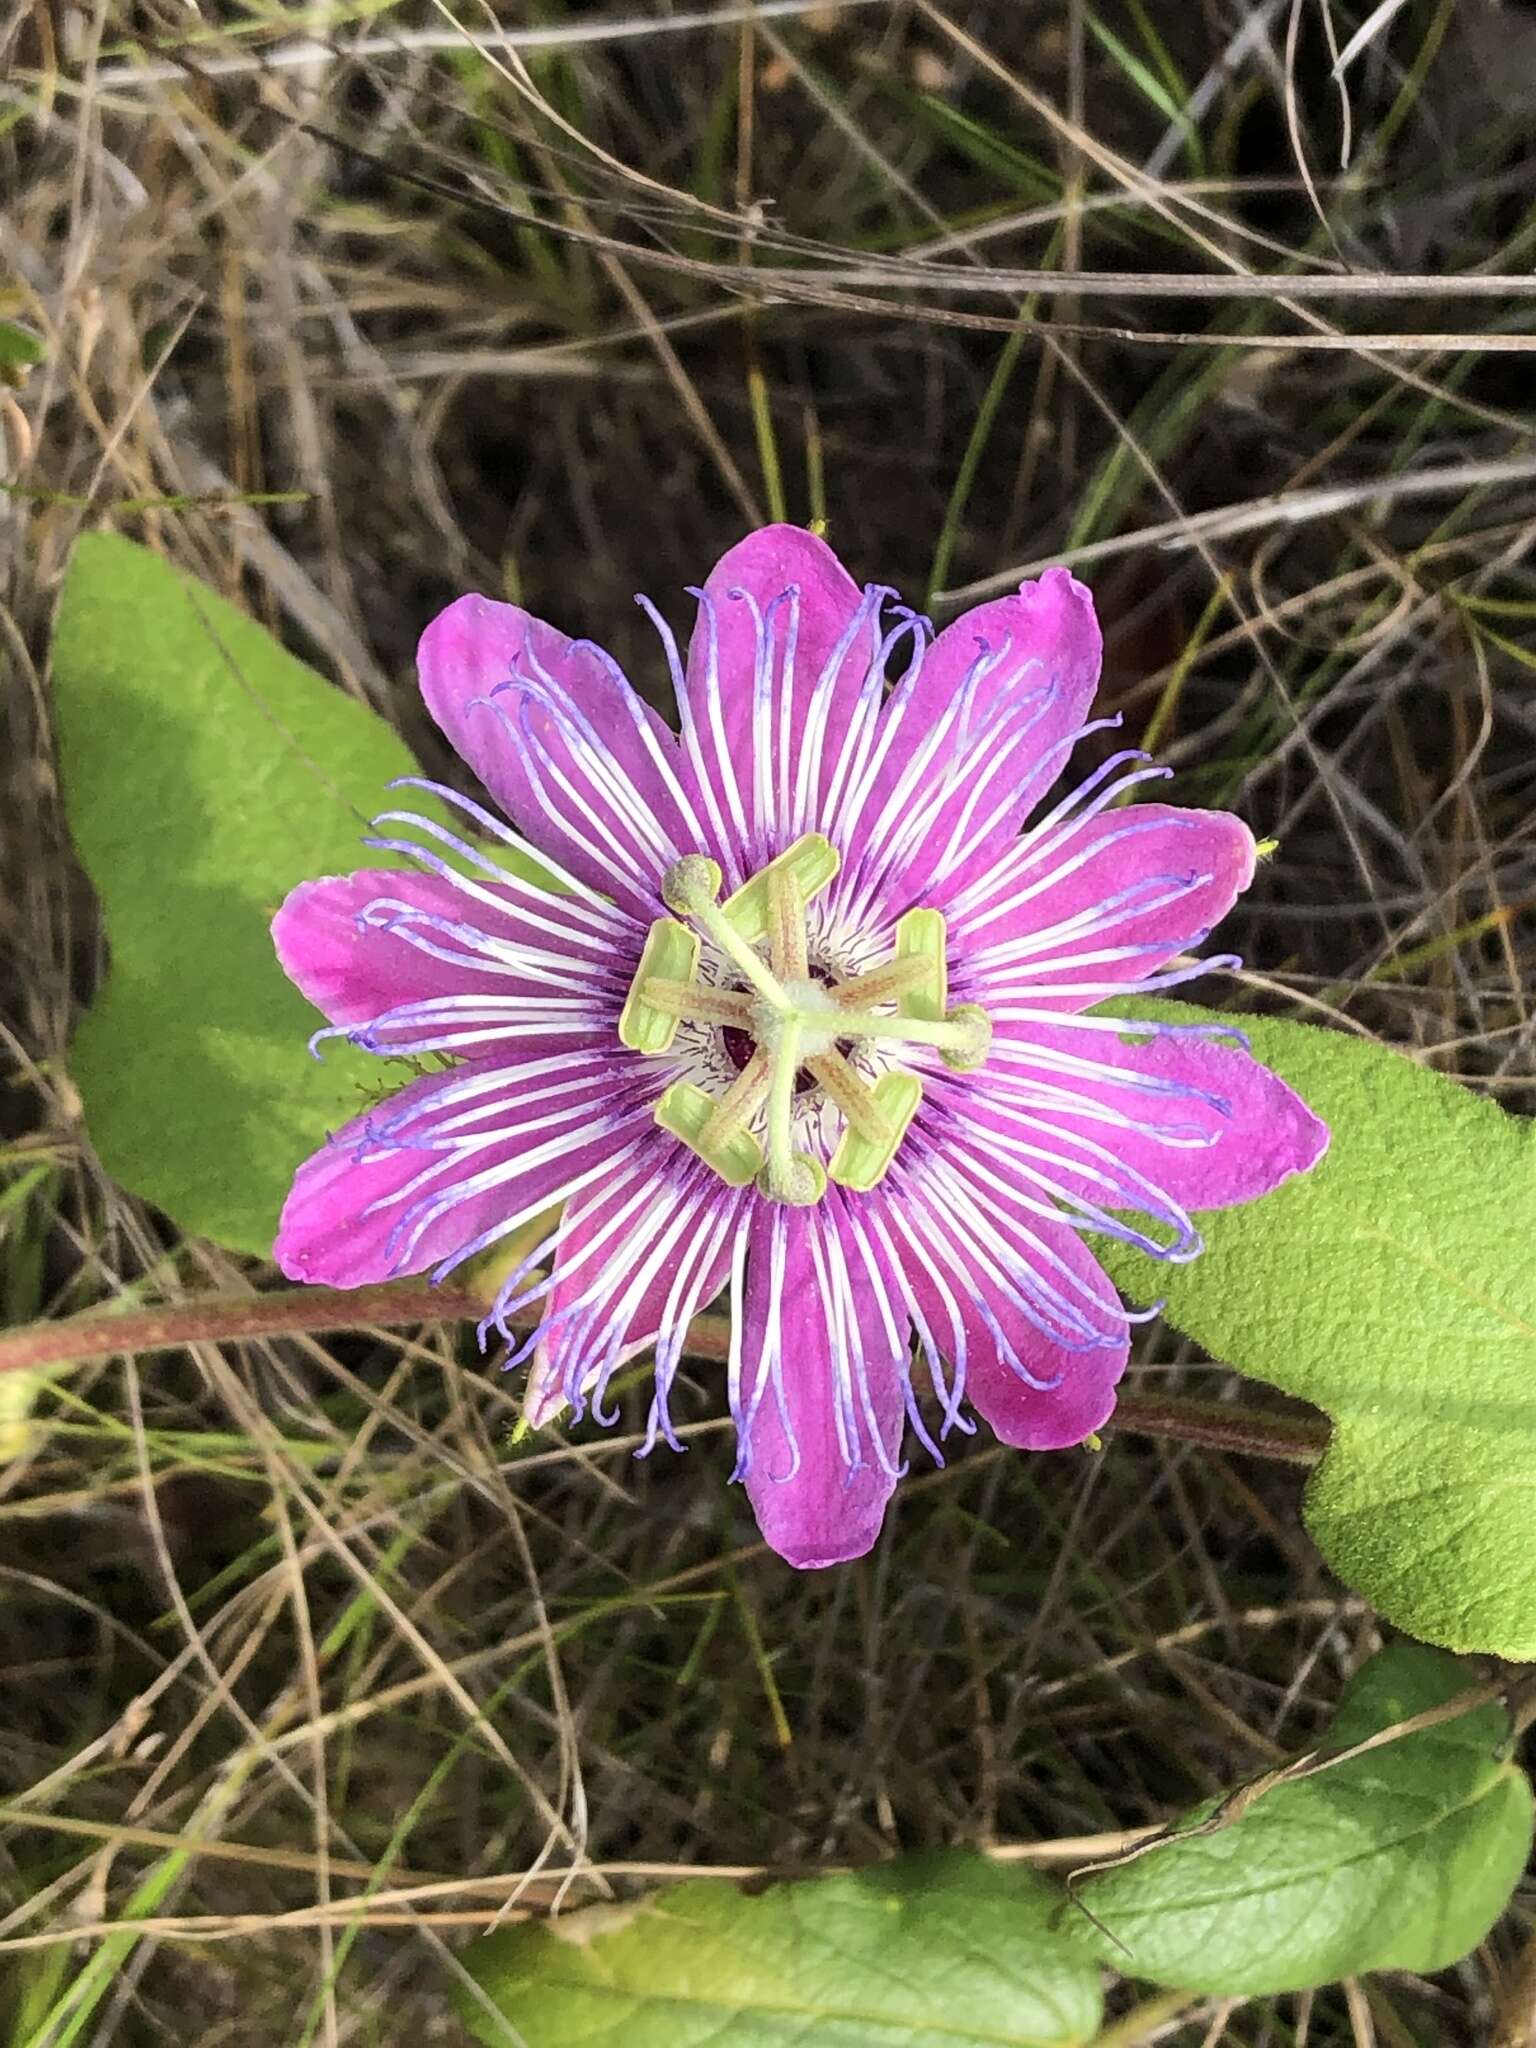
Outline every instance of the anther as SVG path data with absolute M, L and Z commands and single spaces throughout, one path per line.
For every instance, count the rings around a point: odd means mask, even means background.
M 850 1118 L 827 1170 L 829 1179 L 856 1192 L 869 1192 L 883 1179 L 922 1099 L 922 1084 L 916 1075 L 898 1069 L 885 1073 L 871 1092 L 871 1104 L 876 1114 L 876 1130 L 861 1129 Z
M 755 1137 L 733 1118 L 726 1119 L 723 1132 L 716 1114 L 722 1106 L 701 1089 L 688 1082 L 675 1082 L 658 1101 L 654 1113 L 656 1124 L 678 1138 L 709 1165 L 729 1187 L 746 1187 L 754 1178 L 762 1164 L 763 1152 Z
M 902 991 L 897 1005 L 903 1015 L 934 1020 L 945 1017 L 947 1001 L 947 924 L 941 912 L 927 907 L 910 910 L 897 920 L 894 966 L 914 961 L 922 964 L 923 976 Z
M 655 999 L 654 990 L 682 987 L 691 983 L 700 953 L 699 937 L 672 919 L 657 919 L 651 926 L 618 1023 L 618 1037 L 626 1047 L 649 1055 L 667 1051 L 673 1042 L 680 1017 L 688 1013 Z
M 772 899 L 780 877 L 792 878 L 802 904 L 808 903 L 839 872 L 840 854 L 821 833 L 805 834 L 742 885 L 721 907 L 740 937 L 754 943 L 769 937 L 773 926 Z

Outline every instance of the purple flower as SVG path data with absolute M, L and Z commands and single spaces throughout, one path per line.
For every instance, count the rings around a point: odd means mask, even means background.
M 385 812 L 375 841 L 412 864 L 301 884 L 273 928 L 284 969 L 341 1034 L 378 1055 L 448 1058 L 342 1130 L 297 1173 L 275 1249 L 290 1278 L 346 1287 L 428 1269 L 438 1278 L 542 1217 L 534 1248 L 505 1280 L 489 1320 L 533 1369 L 536 1420 L 566 1403 L 608 1422 L 611 1375 L 642 1348 L 656 1352 L 648 1438 L 677 1443 L 668 1404 L 690 1318 L 723 1292 L 732 1315 L 728 1386 L 743 1479 L 767 1541 L 796 1566 L 822 1566 L 869 1549 L 900 1471 L 906 1426 L 930 1452 L 975 1409 L 1005 1443 L 1038 1450 L 1078 1444 L 1110 1416 L 1133 1321 L 1083 1239 L 1095 1232 L 1181 1262 L 1201 1249 L 1190 1211 L 1247 1201 L 1317 1162 L 1328 1132 L 1278 1078 L 1216 1032 L 1106 1018 L 1104 1000 L 1172 988 L 1201 970 L 1186 960 L 1253 875 L 1254 841 L 1234 816 L 1117 800 L 1165 771 L 1124 750 L 1042 809 L 1085 723 L 1101 660 L 1090 594 L 1060 569 L 938 632 L 876 585 L 860 591 L 819 538 L 782 524 L 752 534 L 722 558 L 703 589 L 686 663 L 651 605 L 679 704 L 680 737 L 643 704 L 609 656 L 508 604 L 463 597 L 423 635 L 419 669 L 429 710 L 517 830 L 461 795 L 421 782 L 464 818 L 463 837 L 409 811 Z

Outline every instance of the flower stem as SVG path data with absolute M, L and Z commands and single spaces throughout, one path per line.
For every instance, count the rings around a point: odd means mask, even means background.
M 1129 1391 L 1121 1393 L 1114 1413 L 1103 1427 L 1107 1430 L 1171 1438 L 1195 1447 L 1257 1457 L 1306 1467 L 1316 1464 L 1328 1446 L 1330 1427 L 1325 1417 L 1305 1412 L 1283 1413 L 1184 1397 L 1147 1395 Z
M 88 1362 L 191 1344 L 283 1335 L 306 1335 L 351 1328 L 372 1328 L 481 1318 L 489 1304 L 481 1295 L 463 1287 L 430 1288 L 412 1279 L 349 1290 L 307 1288 L 204 1298 L 115 1313 L 90 1312 L 71 1318 L 35 1323 L 0 1335 L 0 1373 Z
M 89 1312 L 72 1318 L 35 1323 L 0 1334 L 0 1374 L 82 1364 L 194 1344 L 481 1319 L 488 1304 L 483 1295 L 465 1287 L 430 1287 L 412 1279 L 347 1290 L 304 1288 L 197 1299 L 118 1313 Z M 1315 1464 L 1328 1444 L 1326 1419 L 1307 1413 L 1280 1413 L 1215 1402 L 1126 1391 L 1105 1429 L 1168 1438 L 1202 1448 L 1304 1466 Z M 729 1356 L 729 1323 L 720 1315 L 700 1315 L 691 1325 L 684 1350 L 693 1357 L 722 1361 Z M 532 1321 L 535 1309 L 513 1322 Z

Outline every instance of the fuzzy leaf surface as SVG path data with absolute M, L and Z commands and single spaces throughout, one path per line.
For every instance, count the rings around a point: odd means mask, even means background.
M 1332 1127 L 1331 1148 L 1317 1168 L 1251 1205 L 1201 1218 L 1208 1251 L 1190 1265 L 1172 1268 L 1116 1246 L 1097 1248 L 1118 1284 L 1138 1301 L 1165 1300 L 1167 1318 L 1217 1357 L 1327 1411 L 1335 1425 L 1331 1444 L 1308 1489 L 1307 1524 L 1336 1572 L 1406 1632 L 1454 1649 L 1536 1659 L 1536 1164 L 1536 1126 L 1404 1056 L 1363 1039 L 1283 1020 L 1241 1017 L 1256 1057 L 1279 1072 Z M 1216 1021 L 1216 1013 L 1170 1003 L 1138 1007 L 1177 1022 Z
M 384 862 L 358 842 L 391 777 L 413 772 L 409 751 L 383 720 L 287 652 L 259 623 L 149 550 L 116 536 L 95 533 L 79 540 L 65 575 L 53 646 L 54 698 L 66 807 L 74 839 L 101 901 L 112 956 L 108 983 L 77 1033 L 69 1059 L 94 1144 L 111 1175 L 167 1212 L 185 1230 L 264 1256 L 296 1165 L 337 1126 L 407 1075 L 337 1044 L 317 1063 L 305 1045 L 320 1020 L 279 970 L 268 928 L 273 911 L 298 880 Z
M 1092 2040 L 1101 2017 L 1098 1967 L 1051 1924 L 1061 1902 L 1059 1889 L 1025 1868 L 1002 1868 L 977 1856 L 955 1853 L 902 1860 L 855 1874 L 775 1885 L 754 1896 L 713 1880 L 681 1884 L 628 1907 L 594 1906 L 548 1926 L 532 1923 L 493 1934 L 465 1951 L 462 1958 L 506 2025 L 470 1994 L 458 1993 L 459 2015 L 489 2048 L 774 2048 L 1066 2048 Z

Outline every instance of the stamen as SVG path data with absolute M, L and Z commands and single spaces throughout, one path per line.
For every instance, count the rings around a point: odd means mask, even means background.
M 792 979 L 804 980 L 809 973 L 804 915 L 805 904 L 796 874 L 789 868 L 779 867 L 765 871 L 769 879 L 769 930 L 770 958 L 775 973 L 782 982 Z
M 786 1007 L 782 989 L 764 961 L 716 901 L 722 876 L 718 864 L 704 855 L 689 854 L 667 869 L 662 881 L 662 895 L 669 907 L 691 918 L 746 977 L 770 1006 L 779 1010 Z
M 772 927 L 772 900 L 778 877 L 789 874 L 797 884 L 802 904 L 810 902 L 838 872 L 841 856 L 826 838 L 818 833 L 807 833 L 751 877 L 722 907 L 733 928 L 745 940 L 754 944 L 769 937 Z
M 669 1050 L 676 1033 L 678 1022 L 687 1012 L 656 1001 L 656 983 L 669 990 L 690 985 L 699 960 L 700 942 L 697 935 L 672 919 L 658 919 L 651 925 L 618 1025 L 618 1035 L 623 1045 L 643 1053 L 660 1053 Z
M 879 1108 L 876 1092 L 867 1085 L 841 1053 L 834 1049 L 806 1059 L 805 1065 L 821 1086 L 825 1094 L 843 1114 L 850 1129 L 874 1144 L 883 1144 L 890 1137 L 890 1124 Z
M 857 1128 L 851 1118 L 827 1170 L 828 1177 L 845 1187 L 868 1193 L 883 1179 L 921 1101 L 923 1084 L 915 1074 L 895 1069 L 882 1076 L 869 1097 L 879 1135 Z
M 700 1144 L 714 1147 L 724 1142 L 738 1126 L 744 1129 L 768 1094 L 772 1075 L 772 1059 L 766 1049 L 759 1047 L 723 1097 L 714 1104 L 713 1113 L 700 1133 Z
M 947 1006 L 946 924 L 943 914 L 933 908 L 918 908 L 905 913 L 896 923 L 895 965 L 908 961 L 920 963 L 924 971 L 921 979 L 903 993 L 897 1005 L 903 1015 L 935 1021 L 945 1018 Z
M 763 1152 L 755 1137 L 733 1118 L 723 1137 L 715 1125 L 715 1114 L 721 1106 L 703 1090 L 684 1080 L 670 1086 L 657 1103 L 654 1113 L 656 1124 L 681 1140 L 711 1167 L 728 1186 L 739 1187 L 753 1182 L 762 1164 Z
M 915 955 L 904 958 L 894 958 L 878 967 L 834 985 L 827 991 L 837 1005 L 858 1009 L 898 1000 L 904 993 L 918 988 L 930 978 L 930 963 Z

